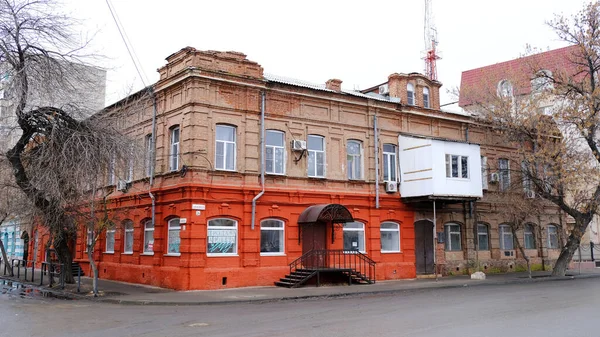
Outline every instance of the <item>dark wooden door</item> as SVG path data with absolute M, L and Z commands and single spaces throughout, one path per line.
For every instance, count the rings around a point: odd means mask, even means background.
M 415 238 L 416 270 L 417 274 L 430 274 L 434 272 L 434 259 L 433 226 L 432 222 L 425 220 L 414 222 Z
M 326 250 L 326 224 L 322 223 L 314 223 L 316 224 L 304 225 L 302 232 L 302 236 L 303 254 L 305 254 L 312 250 Z M 323 267 L 324 260 L 322 255 L 317 255 L 305 260 L 304 267 Z

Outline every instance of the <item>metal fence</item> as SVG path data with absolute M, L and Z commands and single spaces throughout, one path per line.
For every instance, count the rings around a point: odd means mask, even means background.
M 576 262 L 595 261 L 600 259 L 600 245 L 596 244 L 590 242 L 589 244 L 581 244 L 579 248 L 575 252 L 572 261 Z

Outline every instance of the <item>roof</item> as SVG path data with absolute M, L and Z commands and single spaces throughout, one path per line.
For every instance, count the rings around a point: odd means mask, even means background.
M 459 106 L 462 107 L 469 105 L 478 100 L 483 92 L 488 93 L 495 93 L 500 82 L 505 79 L 511 81 L 515 95 L 529 94 L 531 91 L 531 80 L 539 70 L 548 70 L 554 73 L 558 71 L 565 71 L 573 75 L 577 73 L 576 67 L 573 60 L 580 47 L 576 45 L 548 51 L 503 62 L 478 68 L 462 72 L 460 89 Z

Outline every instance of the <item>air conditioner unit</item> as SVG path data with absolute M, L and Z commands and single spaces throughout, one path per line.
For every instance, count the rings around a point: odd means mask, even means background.
M 387 181 L 389 182 L 385 182 L 385 191 L 388 193 L 396 193 L 398 190 L 398 186 L 397 182 L 393 182 Z
M 529 199 L 534 199 L 535 197 L 536 196 L 534 191 L 532 190 L 526 190 L 525 195 L 526 198 Z
M 292 150 L 295 151 L 301 151 L 306 150 L 306 141 L 300 140 L 292 140 L 291 145 Z
M 382 85 L 378 87 L 378 92 L 380 95 L 384 95 L 389 94 L 389 86 L 387 83 Z
M 127 191 L 128 187 L 129 187 L 128 183 L 124 180 L 118 180 L 117 185 L 117 190 L 119 191 L 123 191 L 123 192 Z
M 509 257 L 513 257 L 514 255 L 514 251 L 512 250 L 506 250 L 508 251 L 504 251 L 504 256 Z
M 499 182 L 500 178 L 499 173 L 491 173 L 490 176 L 490 181 L 488 182 L 492 183 L 496 183 Z

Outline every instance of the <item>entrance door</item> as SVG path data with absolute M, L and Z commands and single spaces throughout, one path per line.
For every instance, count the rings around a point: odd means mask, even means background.
M 319 222 L 313 224 L 303 225 L 302 232 L 302 237 L 303 255 L 307 253 L 312 250 L 325 250 L 327 237 L 326 232 L 326 224 Z M 324 260 L 324 256 L 320 255 L 318 256 L 314 256 L 304 261 L 305 267 L 316 267 L 323 266 Z
M 434 272 L 434 261 L 433 224 L 431 221 L 425 220 L 421 220 L 414 223 L 415 236 L 415 244 L 416 266 L 416 270 L 417 274 L 430 274 Z

